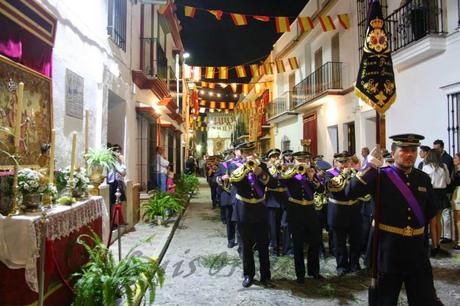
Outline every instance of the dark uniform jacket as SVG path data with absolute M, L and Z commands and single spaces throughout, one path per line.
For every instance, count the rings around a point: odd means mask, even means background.
M 230 176 L 232 172 L 238 168 L 239 163 L 240 159 L 233 159 L 233 160 L 225 162 L 220 163 L 216 172 L 214 176 L 215 180 L 219 187 L 220 191 L 220 206 L 226 206 L 233 205 L 235 198 L 236 193 L 236 189 L 228 182 L 226 183 L 220 178 L 226 174 Z
M 410 273 L 419 270 L 428 269 L 430 265 L 424 242 L 424 234 L 410 237 L 392 233 L 384 230 L 379 230 L 379 258 L 378 267 L 380 272 L 387 273 Z M 415 215 L 401 192 L 385 173 L 381 172 L 380 195 L 381 200 L 380 213 L 380 224 L 401 228 L 405 228 L 409 226 L 414 229 L 422 227 L 418 223 Z M 429 222 L 436 212 L 436 208 L 433 198 L 433 191 L 430 178 L 427 174 L 415 168 L 407 175 L 398 169 L 394 168 L 399 176 L 409 188 L 412 192 L 423 212 L 425 218 L 423 226 L 427 226 Z M 369 167 L 359 173 L 348 182 L 344 189 L 344 195 L 354 198 L 370 193 L 375 200 L 377 170 Z
M 325 177 L 325 183 L 328 193 L 328 225 L 332 227 L 347 227 L 351 225 L 351 222 L 354 222 L 356 216 L 360 216 L 361 210 L 360 202 L 358 200 L 358 196 L 351 195 L 346 193 L 344 188 L 354 174 L 352 169 L 348 174 L 344 174 L 343 171 L 336 175 L 331 170 L 327 170 Z M 340 202 L 342 204 L 337 204 L 336 202 Z M 334 169 L 338 172 L 340 170 Z
M 274 169 L 269 169 L 270 173 L 271 179 L 267 185 L 266 192 L 266 206 L 272 208 L 279 208 L 284 207 L 287 200 L 287 189 L 283 182 L 280 180 L 281 176 L 281 173 L 274 173 L 277 172 L 272 170 Z

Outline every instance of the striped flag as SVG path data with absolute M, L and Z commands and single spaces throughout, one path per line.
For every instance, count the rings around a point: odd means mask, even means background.
M 192 18 L 194 17 L 196 12 L 196 8 L 194 7 L 188 6 L 184 6 L 184 12 L 186 17 L 190 17 Z
M 255 90 L 256 94 L 259 94 L 261 90 L 261 85 L 257 83 L 255 85 Z
M 208 10 L 208 12 L 215 16 L 216 19 L 220 21 L 222 19 L 223 11 L 219 10 Z
M 192 71 L 193 79 L 193 80 L 197 82 L 201 80 L 201 67 L 199 67 L 195 66 L 194 68 L 193 66 L 193 73 Z
M 290 31 L 290 27 L 289 18 L 287 17 L 275 17 L 275 21 L 276 29 L 277 33 L 281 33 L 288 32 Z
M 201 87 L 207 87 L 208 85 L 208 83 L 203 81 L 201 81 Z
M 228 79 L 228 67 L 224 66 L 220 67 L 218 67 L 219 79 Z
M 237 76 L 238 78 L 242 78 L 247 77 L 247 75 L 246 70 L 244 65 L 240 65 L 235 67 Z
M 214 89 L 215 87 L 215 83 L 208 83 L 208 85 L 210 89 Z
M 264 74 L 269 75 L 273 74 L 272 65 L 272 63 L 265 63 L 263 66 L 263 70 Z
M 227 108 L 231 109 L 234 109 L 235 105 L 235 102 L 229 102 L 229 107 Z
M 210 79 L 214 78 L 214 72 L 215 74 L 214 67 L 206 67 L 205 70 L 205 77 L 206 79 Z
M 283 60 L 276 60 L 276 64 L 277 72 L 280 73 L 284 73 L 286 70 L 284 65 Z
M 254 19 L 259 21 L 266 22 L 270 21 L 270 17 L 268 16 L 252 16 Z
M 169 1 L 168 3 L 164 5 L 160 5 L 158 9 L 158 13 L 162 15 L 165 14 L 168 9 L 170 5 Z
M 216 102 L 214 101 L 210 101 L 209 106 L 212 110 L 213 109 L 216 107 Z
M 183 72 L 185 80 L 186 79 L 191 79 L 192 77 L 192 67 L 188 65 L 185 64 L 184 67 L 184 72 Z
M 201 100 L 199 104 L 201 105 L 199 106 L 206 106 L 206 100 Z
M 226 102 L 220 102 L 220 107 L 221 109 L 225 109 L 226 107 Z
M 251 72 L 253 77 L 259 77 L 260 73 L 259 75 L 259 68 L 257 64 L 251 64 L 250 67 Z
M 293 58 L 288 58 L 289 63 L 291 70 L 299 69 L 300 66 L 299 65 L 298 61 L 296 57 L 291 57 Z
M 241 26 L 246 25 L 248 24 L 246 16 L 241 14 L 231 13 L 230 14 L 230 15 L 233 21 L 236 26 Z
M 242 84 L 242 90 L 245 95 L 247 95 L 249 92 L 249 84 Z
M 236 93 L 237 89 L 237 84 L 235 83 L 233 83 L 229 86 L 231 86 L 233 93 Z
M 331 31 L 336 29 L 335 25 L 331 16 L 319 16 L 319 20 L 322 28 L 324 32 Z
M 311 31 L 314 27 L 314 25 L 311 17 L 298 17 L 298 22 L 301 33 L 307 32 L 305 33 L 307 33 Z
M 339 22 L 345 30 L 349 29 L 350 25 L 349 21 L 349 17 L 348 14 L 339 14 L 338 17 Z

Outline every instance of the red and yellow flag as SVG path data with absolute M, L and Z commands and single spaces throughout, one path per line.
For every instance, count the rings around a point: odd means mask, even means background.
M 272 65 L 272 63 L 265 63 L 263 66 L 263 73 L 267 75 L 269 75 L 273 74 Z
M 216 107 L 216 102 L 214 101 L 210 101 L 209 106 L 212 110 L 213 109 Z
M 233 21 L 236 26 L 241 26 L 246 25 L 248 24 L 246 16 L 241 14 L 231 13 L 230 14 L 230 15 Z
M 268 16 L 252 16 L 254 19 L 259 21 L 266 22 L 270 21 L 270 17 Z
M 164 5 L 160 5 L 158 9 L 158 13 L 163 15 L 164 14 L 165 14 L 168 9 L 170 5 L 170 2 L 168 2 L 168 3 Z
M 283 60 L 276 60 L 276 61 L 275 65 L 276 63 L 277 72 L 280 73 L 284 73 L 286 71 Z
M 233 83 L 229 86 L 231 86 L 233 93 L 236 93 L 237 89 L 237 84 L 235 83 Z
M 197 82 L 201 80 L 201 67 L 199 67 L 195 66 L 194 68 L 193 66 L 192 76 L 193 80 Z
M 210 89 L 214 89 L 215 87 L 215 83 L 208 83 L 208 85 Z
M 194 7 L 188 6 L 184 6 L 184 12 L 186 17 L 190 17 L 192 18 L 194 17 L 196 12 L 196 8 Z
M 208 85 L 208 83 L 203 81 L 201 81 L 201 87 L 207 87 Z
M 215 16 L 216 20 L 220 21 L 222 19 L 223 11 L 219 10 L 208 10 L 208 12 Z
M 252 64 L 251 63 L 250 68 L 252 75 L 252 77 L 259 77 L 260 73 L 259 75 L 259 68 L 257 64 Z
M 221 109 L 225 109 L 226 107 L 226 102 L 220 102 L 220 107 Z
M 349 29 L 350 25 L 349 18 L 348 14 L 339 14 L 338 17 L 339 22 L 345 30 Z
M 206 106 L 206 100 L 201 100 L 199 104 L 201 105 L 199 106 Z
M 234 109 L 235 103 L 236 102 L 229 102 L 229 107 L 227 108 L 231 109 Z
M 261 92 L 261 85 L 258 83 L 256 83 L 254 87 L 255 87 L 255 91 L 257 95 L 258 94 Z
M 289 18 L 287 17 L 275 17 L 275 19 L 276 29 L 277 33 L 282 33 L 291 31 L 290 30 L 290 25 Z
M 215 74 L 214 67 L 206 67 L 205 70 L 205 78 L 208 79 L 213 79 L 214 77 L 214 72 Z
M 235 67 L 236 73 L 238 78 L 243 78 L 247 77 L 247 75 L 246 70 L 244 65 L 240 65 Z
M 314 25 L 311 17 L 298 17 L 298 22 L 301 33 L 307 32 L 305 33 L 307 33 L 311 31 L 314 27 Z
M 296 57 L 291 57 L 293 58 L 288 58 L 289 63 L 291 70 L 299 69 L 300 66 L 299 65 L 298 61 Z
M 220 79 L 228 79 L 228 67 L 224 66 L 220 67 L 218 67 L 219 80 Z
M 242 84 L 242 91 L 246 96 L 249 92 L 249 84 Z
M 331 31 L 336 29 L 335 25 L 331 16 L 320 16 L 318 17 L 322 28 L 324 32 Z

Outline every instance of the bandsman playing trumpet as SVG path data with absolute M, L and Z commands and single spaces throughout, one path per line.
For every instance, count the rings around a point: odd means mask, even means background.
M 310 152 L 297 152 L 293 154 L 296 160 L 296 165 L 284 173 L 281 177 L 287 187 L 289 195 L 288 201 L 286 206 L 289 228 L 292 235 L 294 250 L 295 272 L 296 272 L 297 282 L 303 284 L 305 281 L 305 268 L 303 248 L 305 243 L 309 244 L 307 259 L 308 259 L 308 275 L 318 279 L 322 278 L 319 272 L 319 252 L 321 232 L 320 234 L 320 223 L 315 211 L 314 198 L 314 192 L 320 189 L 321 185 L 315 177 L 315 169 L 310 166 Z
M 282 253 L 284 255 L 293 255 L 293 248 L 292 243 L 291 234 L 289 230 L 289 225 L 287 219 L 286 207 L 284 206 L 282 209 L 281 227 Z M 282 163 L 284 171 L 294 166 L 294 158 L 292 155 L 294 151 L 287 149 L 282 152 Z
M 255 271 L 253 248 L 255 243 L 258 249 L 259 255 L 261 282 L 268 282 L 271 278 L 268 245 L 269 241 L 268 232 L 268 211 L 265 205 L 265 198 L 264 189 L 270 179 L 266 165 L 254 158 L 255 142 L 247 142 L 238 146 L 244 160 L 244 164 L 231 173 L 229 180 L 236 189 L 236 197 L 233 214 L 233 220 L 238 222 L 238 228 L 241 238 L 243 258 L 243 270 L 244 278 L 242 283 L 243 287 L 248 287 L 252 285 L 254 279 Z M 223 179 L 228 178 L 224 175 Z

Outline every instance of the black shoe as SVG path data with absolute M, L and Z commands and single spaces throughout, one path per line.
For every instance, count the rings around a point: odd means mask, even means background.
M 432 248 L 430 251 L 431 258 L 432 257 L 436 257 L 438 254 L 439 249 L 437 248 Z
M 454 246 L 453 249 L 456 250 L 460 250 L 460 244 L 459 246 L 458 244 Z
M 301 276 L 302 277 L 297 277 L 296 282 L 299 284 L 305 284 L 305 277 Z
M 242 286 L 246 288 L 250 287 L 253 283 L 253 279 L 252 278 L 248 276 L 244 276 L 244 279 L 242 283 Z
M 313 275 L 312 277 L 317 280 L 325 280 L 325 277 L 320 274 L 315 274 L 317 275 Z
M 232 241 L 233 242 L 228 242 L 227 246 L 228 248 L 232 248 L 236 246 L 238 244 L 236 243 Z
M 340 277 L 344 276 L 347 272 L 348 271 L 344 268 L 337 268 L 337 271 L 336 272 L 338 277 Z
M 447 243 L 451 243 L 452 241 L 452 239 L 446 238 L 442 238 L 440 241 L 440 243 L 444 244 Z
M 350 272 L 354 273 L 352 272 L 357 272 L 361 270 L 361 268 L 359 264 L 355 265 L 352 265 L 350 271 Z
M 271 281 L 271 276 L 263 276 L 265 277 L 261 277 L 260 282 L 263 283 L 267 283 Z

